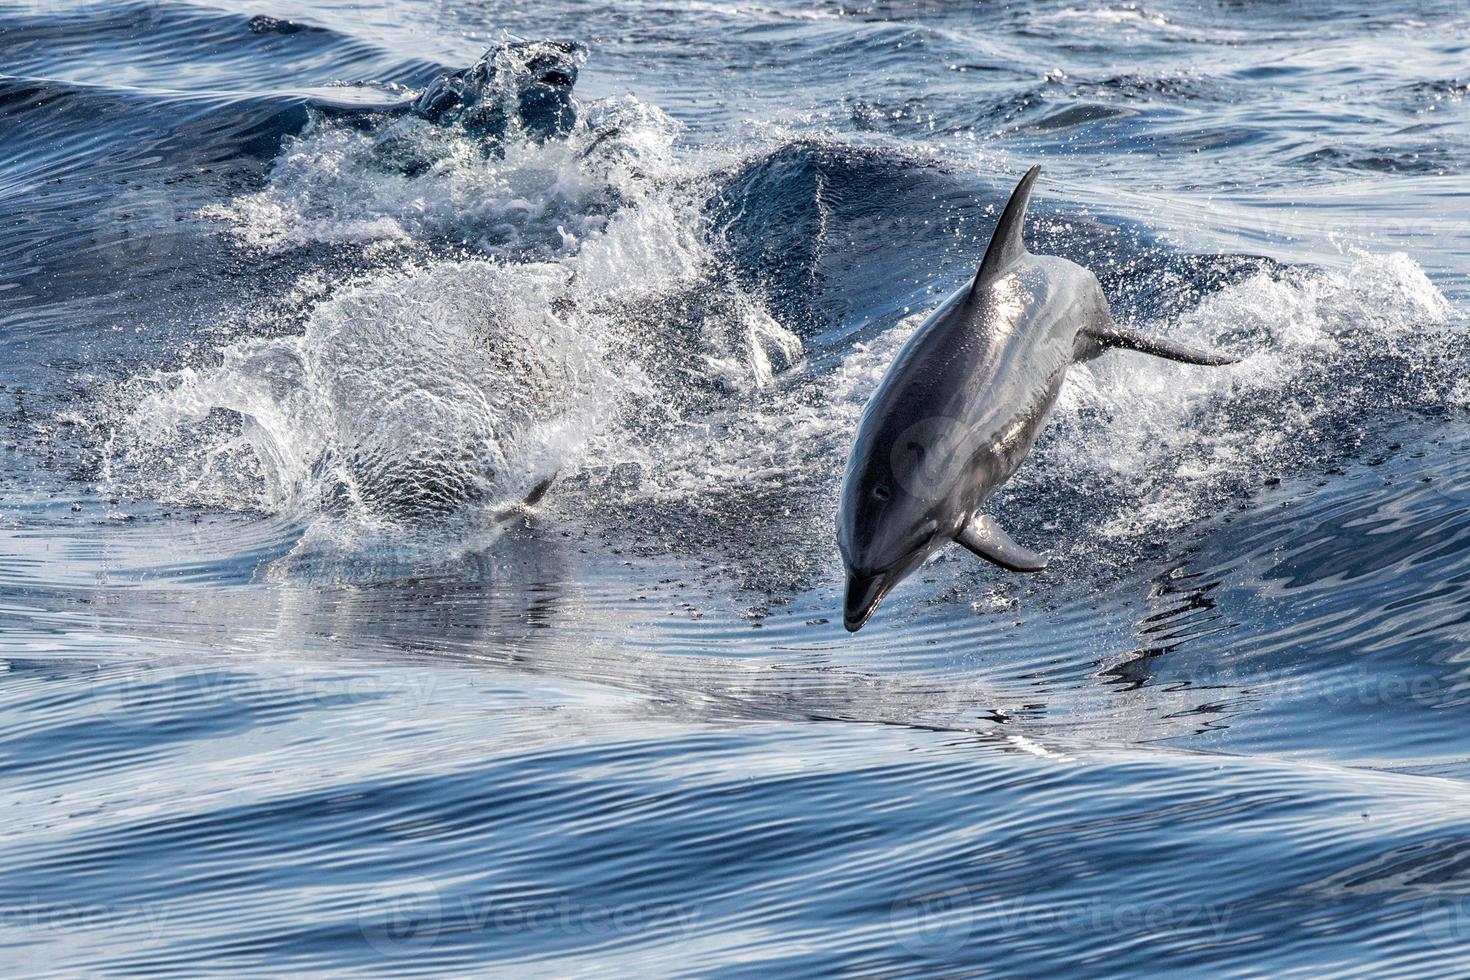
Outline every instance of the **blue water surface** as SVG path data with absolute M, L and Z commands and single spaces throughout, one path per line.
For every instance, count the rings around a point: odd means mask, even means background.
M 0 939 L 5 975 L 1205 975 L 1463 975 L 1470 970 L 1470 208 L 1470 7 L 1458 0 L 1047 2 L 470 2 L 466 0 L 4 0 L 0 19 Z M 1031 248 L 1095 270 L 1120 321 L 1240 355 L 1218 371 L 1116 352 L 1073 370 L 1042 440 L 993 508 L 1015 537 L 1052 558 L 1045 573 L 1018 577 L 951 548 L 906 582 L 859 635 L 842 630 L 834 497 L 863 402 L 922 315 L 972 273 L 1014 180 L 1042 164 L 1027 233 Z M 534 509 L 515 503 L 554 474 Z

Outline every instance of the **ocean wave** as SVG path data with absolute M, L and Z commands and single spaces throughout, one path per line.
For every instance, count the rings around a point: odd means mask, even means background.
M 495 513 L 552 473 L 576 471 L 579 454 L 596 445 L 602 462 L 639 444 L 648 432 L 711 394 L 756 390 L 800 356 L 802 344 L 718 269 L 702 216 L 703 198 L 677 186 L 680 167 L 671 154 L 672 126 L 655 110 L 625 98 L 587 105 L 567 139 L 508 139 L 496 154 L 484 154 L 460 128 L 435 129 L 436 165 L 410 175 L 377 164 L 375 132 L 327 124 L 306 135 L 277 162 L 269 188 L 210 211 L 246 246 L 270 251 L 346 242 L 416 243 L 439 238 L 462 254 L 380 266 L 343 284 L 303 275 L 298 296 L 312 305 L 299 335 L 244 339 L 222 349 L 212 363 L 127 382 L 112 399 L 124 412 L 105 450 L 104 484 L 113 492 L 239 508 L 294 508 L 420 523 L 430 515 Z M 461 236 L 478 233 L 471 249 Z

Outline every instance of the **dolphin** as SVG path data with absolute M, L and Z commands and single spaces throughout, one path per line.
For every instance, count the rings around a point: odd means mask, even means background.
M 1068 259 L 1028 253 L 1022 235 L 1027 202 L 1041 167 L 1029 169 L 1012 194 L 975 276 L 946 299 L 906 342 L 863 412 L 846 472 L 838 519 L 838 540 L 847 576 L 843 623 L 849 632 L 859 631 L 892 588 L 951 540 L 1004 569 L 1031 572 L 1046 567 L 1046 559 L 1018 543 L 981 509 L 988 497 L 1018 469 L 1045 424 L 1069 366 L 1117 347 L 1191 364 L 1219 366 L 1237 359 L 1135 332 L 1116 324 L 1096 276 Z

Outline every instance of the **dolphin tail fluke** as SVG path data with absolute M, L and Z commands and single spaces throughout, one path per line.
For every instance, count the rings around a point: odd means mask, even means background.
M 549 490 L 559 474 L 558 470 L 538 483 L 519 504 L 503 508 L 494 513 L 492 519 L 494 523 L 501 524 L 519 515 L 525 515 L 529 509 L 539 503 Z
M 1114 348 L 1140 352 L 1183 363 L 1208 366 L 1221 366 L 1239 362 L 1238 357 L 1199 349 L 1164 338 L 1150 336 L 1112 325 L 1105 328 L 1085 331 L 1087 335 L 1104 348 Z
M 976 515 L 956 538 L 957 542 L 978 556 L 1008 570 L 1024 572 L 1040 571 L 1048 565 L 1046 559 L 1014 541 L 998 523 L 986 515 Z
M 984 288 L 1013 263 L 1027 254 L 1023 237 L 1024 218 L 1032 187 L 1040 173 L 1040 165 L 1032 167 L 1020 180 L 998 222 L 985 256 L 980 265 L 970 291 L 972 297 Z
M 522 506 L 528 507 L 536 505 L 544 497 L 551 487 L 559 474 L 559 469 L 537 484 L 523 500 Z

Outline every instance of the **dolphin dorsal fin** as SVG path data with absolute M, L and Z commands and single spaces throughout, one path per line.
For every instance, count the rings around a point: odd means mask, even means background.
M 1027 254 L 1023 237 L 1023 228 L 1026 209 L 1032 187 L 1041 169 L 1039 164 L 1028 170 L 1016 187 L 999 220 L 984 258 L 978 269 L 969 294 L 972 298 L 1014 262 Z

